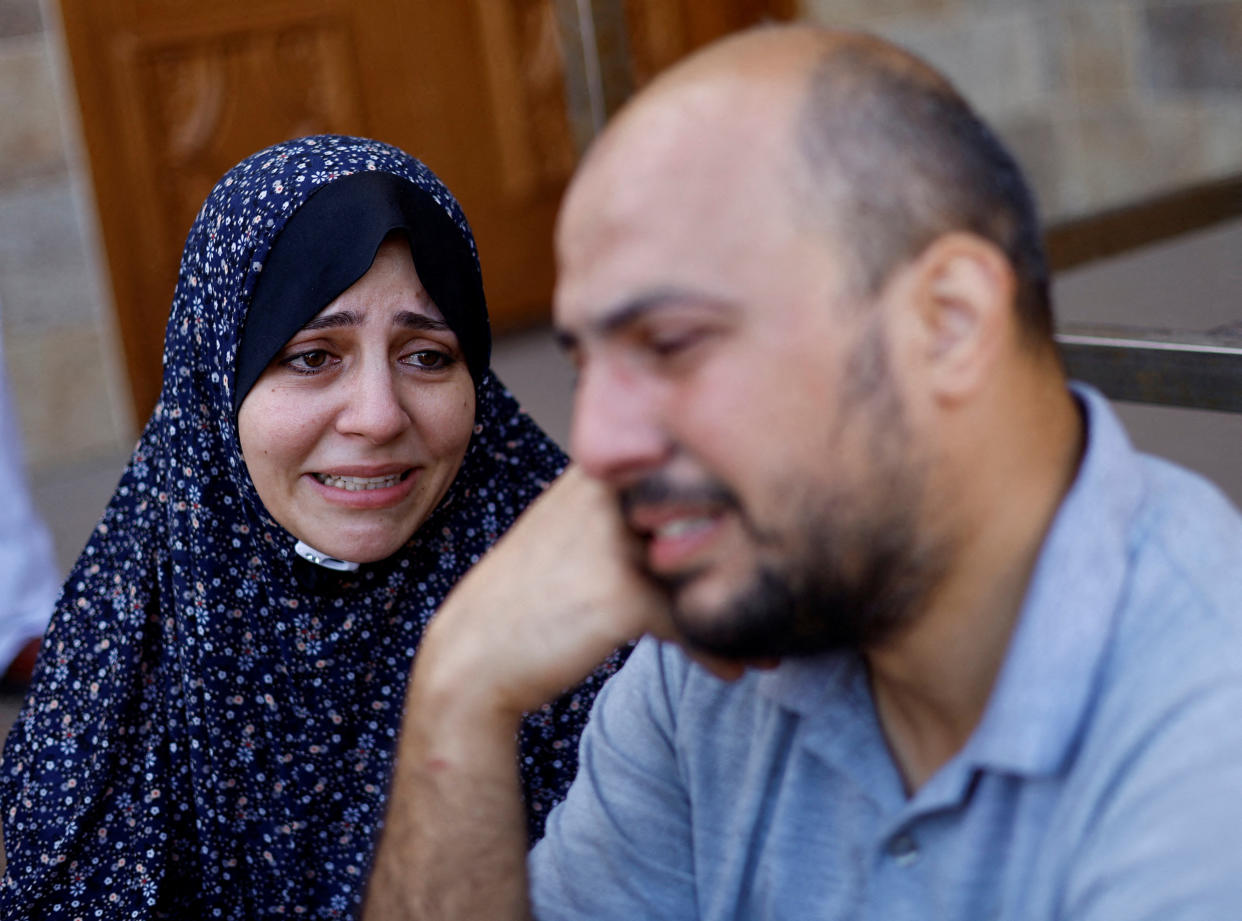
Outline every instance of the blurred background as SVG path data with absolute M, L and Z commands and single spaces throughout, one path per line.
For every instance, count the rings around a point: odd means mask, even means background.
M 764 18 L 803 18 L 870 29 L 908 45 L 951 76 L 1011 145 L 1032 179 L 1049 228 L 1060 321 L 1202 332 L 1242 322 L 1242 0 L 212 0 L 0 0 L 0 295 L 8 375 L 35 504 L 51 527 L 58 565 L 67 572 L 98 517 L 158 392 L 163 331 L 185 233 L 213 181 L 241 157 L 282 138 L 323 131 L 368 135 L 397 144 L 428 162 L 459 196 L 476 230 L 498 341 L 496 364 L 502 376 L 558 440 L 567 434 L 569 372 L 546 331 L 552 276 L 550 234 L 557 202 L 579 154 L 610 113 L 659 69 L 706 41 Z M 1242 501 L 1242 415 L 1126 404 L 1121 408 L 1140 445 L 1202 470 Z

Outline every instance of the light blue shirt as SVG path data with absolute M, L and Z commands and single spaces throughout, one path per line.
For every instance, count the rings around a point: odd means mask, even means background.
M 1242 517 L 1216 489 L 1199 477 L 1134 451 L 1103 397 L 1085 388 L 1075 388 L 1086 410 L 1088 443 L 1080 471 L 1046 538 L 1006 658 L 981 722 L 963 749 L 909 798 L 884 742 L 860 658 L 850 653 L 798 661 L 727 684 L 694 667 L 677 648 L 645 641 L 600 696 L 583 741 L 579 777 L 530 858 L 532 896 L 539 919 L 787 919 L 791 921 L 975 921 L 1173 921 L 1242 919 Z

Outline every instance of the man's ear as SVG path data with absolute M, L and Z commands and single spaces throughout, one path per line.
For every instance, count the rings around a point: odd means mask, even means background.
M 903 294 L 905 321 L 911 324 L 917 356 L 927 371 L 926 385 L 940 398 L 959 399 L 981 388 L 1003 351 L 1004 343 L 1013 335 L 1015 319 L 1013 302 L 1017 279 L 1006 257 L 996 245 L 971 233 L 955 232 L 937 237 L 907 268 Z

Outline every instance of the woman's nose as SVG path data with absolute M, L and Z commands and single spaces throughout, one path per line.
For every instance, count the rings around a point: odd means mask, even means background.
M 342 395 L 343 403 L 337 417 L 337 429 L 344 434 L 361 436 L 376 444 L 388 443 L 399 436 L 411 425 L 411 418 L 404 404 L 395 371 L 385 362 L 361 362 L 347 377 Z

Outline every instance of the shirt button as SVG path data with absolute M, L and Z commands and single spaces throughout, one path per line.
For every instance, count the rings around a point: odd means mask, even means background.
M 893 837 L 889 842 L 887 848 L 888 853 L 899 866 L 908 866 L 916 862 L 919 857 L 919 850 L 916 842 L 910 834 L 902 833 Z

